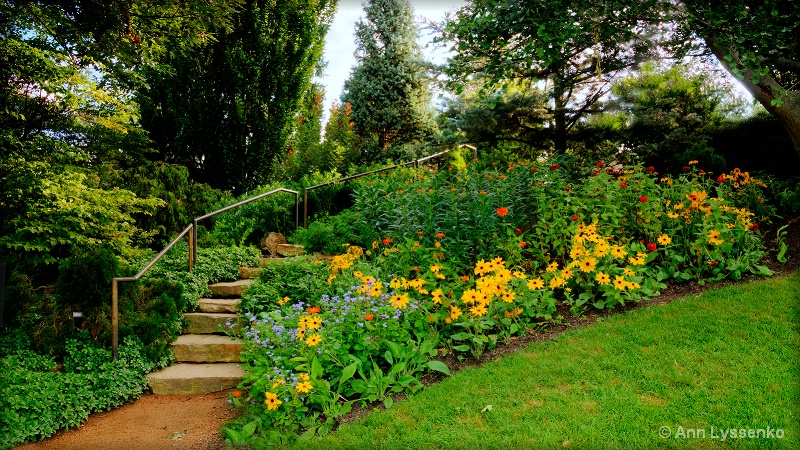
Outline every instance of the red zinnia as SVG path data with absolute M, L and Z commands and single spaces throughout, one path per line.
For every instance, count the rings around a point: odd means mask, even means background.
M 689 171 L 690 169 L 690 167 L 688 166 L 684 166 L 682 167 L 683 171 Z
M 604 168 L 604 163 L 600 162 L 596 162 L 596 166 L 600 168 Z
M 558 164 L 554 164 L 550 166 L 550 170 L 552 170 L 554 171 L 559 169 L 560 167 L 560 165 Z
M 647 250 L 652 252 L 656 250 L 656 244 L 654 243 L 648 243 L 647 246 Z
M 650 166 L 646 168 L 646 172 L 654 172 L 655 170 L 654 166 Z
M 506 216 L 508 213 L 508 208 L 503 207 L 499 207 L 496 212 L 501 217 L 502 217 Z
M 521 228 L 514 228 L 516 229 L 514 231 L 516 235 L 521 235 L 522 233 L 523 232 Z
M 758 223 L 753 223 L 749 228 L 749 230 L 753 231 L 758 230 L 759 226 Z
M 388 237 L 382 240 L 382 243 L 385 245 L 390 245 L 388 244 L 392 243 L 392 239 Z
M 724 183 L 726 180 L 725 176 L 726 175 L 722 174 L 717 178 L 717 182 L 720 183 Z
M 619 184 L 620 187 L 625 188 L 627 187 L 627 183 L 623 182 Z
M 538 170 L 538 168 L 536 167 L 531 167 L 530 171 L 533 172 L 537 172 Z
M 641 196 L 639 199 L 639 201 L 643 203 L 647 202 L 647 197 L 645 196 Z
M 579 220 L 579 216 L 572 216 L 571 219 L 573 221 L 577 221 Z

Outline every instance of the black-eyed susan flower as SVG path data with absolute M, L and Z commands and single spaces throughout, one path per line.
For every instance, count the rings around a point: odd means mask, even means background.
M 657 238 L 657 242 L 661 245 L 669 245 L 672 241 L 672 240 L 668 235 L 664 234 L 662 234 Z
M 542 279 L 541 278 L 537 278 L 535 279 L 529 280 L 526 285 L 527 288 L 531 290 L 535 290 L 540 289 L 544 287 L 544 283 Z
M 390 302 L 391 306 L 395 309 L 400 309 L 408 305 L 409 301 L 408 294 L 396 294 L 390 298 Z
M 313 387 L 312 388 L 312 384 L 308 381 L 303 381 L 298 383 L 295 387 L 295 391 L 300 394 L 307 393 L 311 391 Z
M 610 282 L 610 276 L 602 272 L 598 272 L 595 277 L 595 279 L 599 284 L 603 285 L 611 283 Z
M 268 410 L 275 410 L 277 409 L 279 405 L 283 403 L 282 401 L 278 399 L 276 394 L 271 392 L 266 392 L 266 395 L 265 393 L 266 398 L 265 403 L 267 404 Z
M 307 344 L 310 348 L 311 347 L 318 345 L 321 341 L 322 340 L 320 335 L 318 334 L 313 334 L 308 336 L 305 340 L 306 346 Z
M 613 285 L 614 283 L 614 288 L 621 291 L 625 289 L 627 285 L 627 283 L 625 279 L 621 276 L 616 276 Z
M 582 272 L 589 273 L 594 271 L 596 267 L 597 261 L 594 257 L 587 257 L 579 262 L 579 267 Z
M 451 320 L 455 320 L 463 314 L 459 307 L 453 306 L 450 311 L 450 318 Z

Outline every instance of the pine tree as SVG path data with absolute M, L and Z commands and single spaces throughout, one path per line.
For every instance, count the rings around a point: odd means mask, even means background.
M 356 66 L 344 86 L 342 101 L 352 104 L 352 119 L 355 125 L 354 130 L 362 144 L 363 151 L 369 151 L 371 147 L 382 152 L 382 156 L 399 157 L 399 145 L 412 142 L 431 134 L 436 129 L 430 104 L 429 80 L 425 77 L 425 63 L 417 41 L 418 29 L 413 20 L 413 10 L 408 0 L 368 0 L 364 8 L 365 16 L 356 25 Z

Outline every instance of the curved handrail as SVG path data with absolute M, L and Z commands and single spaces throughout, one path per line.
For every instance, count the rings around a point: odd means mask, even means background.
M 254 201 L 279 192 L 284 192 L 293 193 L 295 197 L 295 227 L 299 226 L 299 192 L 283 188 L 279 188 L 247 199 L 213 212 L 196 218 L 154 258 L 133 277 L 117 277 L 112 279 L 112 358 L 116 361 L 118 354 L 118 346 L 119 342 L 118 333 L 119 318 L 118 303 L 118 285 L 122 282 L 132 282 L 138 280 L 151 268 L 178 242 L 185 236 L 189 234 L 189 257 L 188 270 L 191 272 L 197 261 L 197 230 L 198 222 L 215 215 L 238 207 L 250 202 Z

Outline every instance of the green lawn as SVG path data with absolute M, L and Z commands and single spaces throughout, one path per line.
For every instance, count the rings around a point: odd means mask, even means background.
M 800 448 L 799 424 L 800 414 L 800 273 L 789 276 L 718 289 L 676 300 L 669 304 L 647 307 L 612 317 L 590 326 L 561 334 L 556 340 L 532 344 L 527 349 L 475 369 L 466 369 L 385 411 L 376 411 L 326 437 L 297 443 L 300 448 L 591 448 L 715 448 L 719 447 Z M 723 438 L 723 429 L 766 429 L 780 430 L 773 438 Z M 669 427 L 669 438 L 659 436 L 661 427 Z M 689 437 L 703 429 L 706 439 Z

